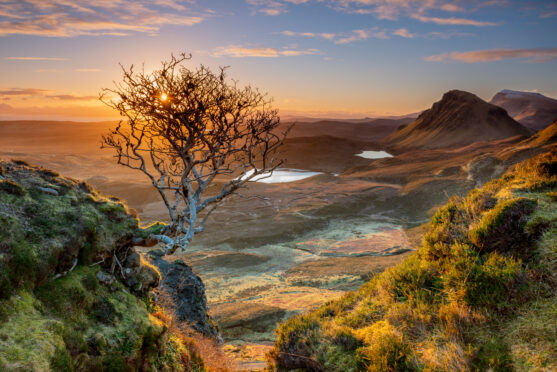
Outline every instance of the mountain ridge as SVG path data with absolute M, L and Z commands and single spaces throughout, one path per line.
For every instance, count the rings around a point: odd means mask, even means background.
M 435 102 L 430 109 L 424 111 L 418 118 L 407 125 L 399 127 L 396 131 L 383 140 L 383 144 L 389 148 L 398 152 L 410 149 L 429 149 L 465 146 L 478 141 L 495 140 L 518 136 L 529 136 L 532 132 L 510 117 L 504 109 L 486 102 L 472 93 L 456 90 L 452 90 L 445 93 L 440 101 Z

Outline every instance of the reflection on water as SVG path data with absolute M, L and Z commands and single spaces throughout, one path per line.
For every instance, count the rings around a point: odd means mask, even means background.
M 384 151 L 363 151 L 362 153 L 355 155 L 357 156 L 368 159 L 376 159 L 392 157 L 392 155 Z
M 250 181 L 255 181 L 263 183 L 280 183 L 291 182 L 300 180 L 317 175 L 322 174 L 321 172 L 313 172 L 304 170 L 292 169 L 277 169 L 271 173 L 265 173 L 255 177 Z M 253 174 L 254 170 L 250 170 L 244 178 L 248 177 Z

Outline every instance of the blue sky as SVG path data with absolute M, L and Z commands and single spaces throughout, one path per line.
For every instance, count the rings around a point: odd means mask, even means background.
M 250 83 L 269 93 L 282 113 L 321 116 L 360 116 L 405 114 L 427 108 L 448 89 L 468 90 L 487 100 L 503 88 L 540 92 L 553 97 L 557 96 L 557 1 L 468 0 L 456 1 L 434 0 L 233 0 L 226 1 L 130 0 L 0 0 L 0 117 L 101 118 L 113 115 L 95 99 L 102 87 L 110 87 L 121 75 L 118 64 L 144 64 L 148 71 L 173 52 L 190 51 L 194 57 L 187 65 L 193 67 L 201 63 L 211 67 L 230 66 L 229 75 L 243 83 Z

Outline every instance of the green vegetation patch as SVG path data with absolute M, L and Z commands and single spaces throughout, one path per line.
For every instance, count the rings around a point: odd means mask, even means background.
M 177 371 L 204 370 L 203 363 L 183 336 L 169 329 L 172 321 L 160 312 L 158 318 L 153 315 L 154 306 L 147 307 L 144 299 L 134 295 L 118 280 L 109 286 L 100 283 L 97 277 L 102 265 L 91 265 L 113 257 L 115 253 L 130 248 L 132 240 L 140 234 L 137 218 L 129 214 L 125 205 L 118 200 L 104 197 L 83 183 L 60 176 L 55 172 L 18 162 L 1 162 L 1 170 L 6 179 L 0 182 L 0 371 L 128 371 L 151 370 Z M 159 282 L 159 273 L 143 261 L 137 278 Z M 160 230 L 162 226 L 154 225 L 149 231 Z
M 373 277 L 359 289 L 314 311 L 296 316 L 278 326 L 275 346 L 269 356 L 274 369 L 281 370 L 300 368 L 310 370 L 343 371 L 431 371 L 478 370 L 508 371 L 552 370 L 557 368 L 555 313 L 557 306 L 557 201 L 553 196 L 557 191 L 557 153 L 553 151 L 528 160 L 500 178 L 472 191 L 464 198 L 454 197 L 434 214 L 420 249 L 400 264 Z
M 138 220 L 127 213 L 126 208 L 123 204 L 111 201 L 91 190 L 84 191 L 78 182 L 68 178 L 60 177 L 57 173 L 40 168 L 28 166 L 20 162 L 16 163 L 2 163 L 6 179 L 0 183 L 0 298 L 6 298 L 18 288 L 32 289 L 45 283 L 56 274 L 68 270 L 77 258 L 80 264 L 86 265 L 101 259 L 119 247 L 129 243 L 138 229 Z M 44 188 L 57 191 L 58 195 L 44 192 Z

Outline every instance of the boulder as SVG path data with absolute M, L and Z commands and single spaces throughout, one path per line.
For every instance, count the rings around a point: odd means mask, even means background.
M 158 289 L 168 293 L 174 304 L 174 312 L 177 319 L 190 325 L 197 331 L 211 337 L 218 337 L 218 330 L 216 324 L 207 313 L 207 304 L 205 292 L 205 287 L 200 277 L 193 271 L 191 267 L 181 260 L 169 262 L 164 259 L 164 253 L 160 250 L 150 251 L 151 262 L 160 270 L 162 277 Z

